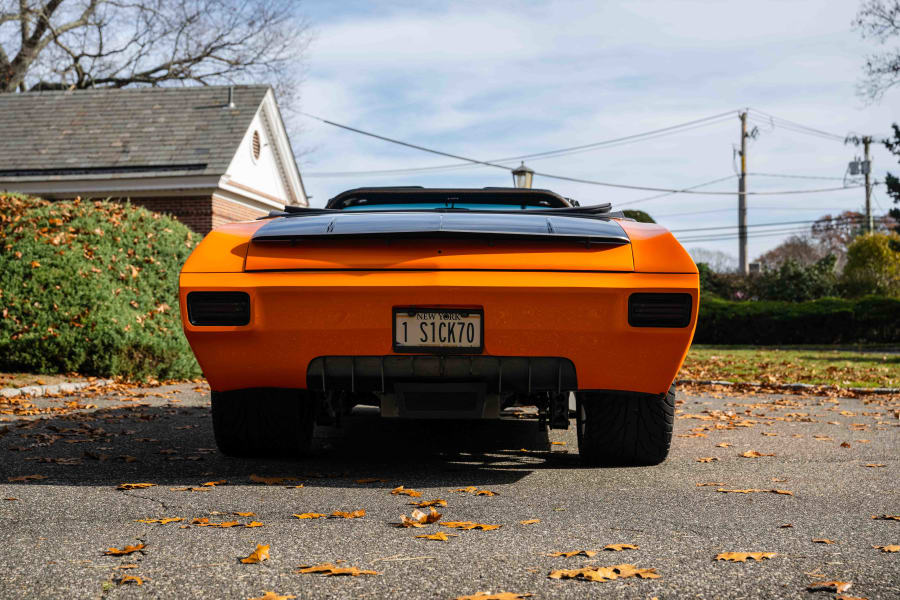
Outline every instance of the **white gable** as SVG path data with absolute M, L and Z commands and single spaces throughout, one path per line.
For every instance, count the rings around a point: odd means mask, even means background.
M 271 90 L 258 109 L 235 154 L 221 182 L 222 188 L 277 208 L 287 205 L 307 206 L 308 202 L 297 169 Z

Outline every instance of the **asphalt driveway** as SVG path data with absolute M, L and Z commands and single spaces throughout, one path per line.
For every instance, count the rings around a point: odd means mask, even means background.
M 853 583 L 845 595 L 869 598 L 900 598 L 900 554 L 872 547 L 900 544 L 900 520 L 872 518 L 900 514 L 900 435 L 897 398 L 829 398 L 774 395 L 730 396 L 724 392 L 681 394 L 674 449 L 665 464 L 647 468 L 586 469 L 578 463 L 574 429 L 540 434 L 530 414 L 489 423 L 384 422 L 369 411 L 354 415 L 341 430 L 320 431 L 315 458 L 303 462 L 228 459 L 214 449 L 205 385 L 186 384 L 146 388 L 121 388 L 0 406 L 0 598 L 252 598 L 271 590 L 300 598 L 454 598 L 483 591 L 529 593 L 538 598 L 835 598 L 835 593 L 806 591 L 808 586 L 828 579 Z M 464 530 L 433 524 L 418 529 L 393 526 L 416 508 L 407 503 L 443 499 L 442 521 L 502 525 L 496 530 Z M 602 582 L 547 578 L 553 570 L 631 564 L 648 575 Z M 299 566 L 324 564 L 375 571 L 378 575 L 336 576 L 297 573 Z M 724 552 L 772 552 L 772 558 L 742 562 L 715 561 Z M 295 514 L 361 510 L 364 518 L 295 518 Z M 257 564 L 241 563 L 260 544 L 269 546 L 269 559 Z M 441 531 L 456 535 L 443 542 L 415 537 Z M 547 556 L 577 550 L 599 551 L 594 556 Z M 104 555 L 105 551 L 144 545 L 127 555 Z M 603 551 L 608 544 L 632 544 L 637 550 Z M 418 497 L 390 493 L 399 486 L 421 493 Z M 127 482 L 155 484 L 130 490 L 116 489 Z M 182 519 L 161 524 L 138 520 Z M 774 456 L 742 457 L 747 452 Z

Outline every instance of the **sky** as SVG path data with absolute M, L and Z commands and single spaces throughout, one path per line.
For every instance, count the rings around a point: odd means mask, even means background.
M 526 159 L 526 164 L 539 173 L 651 188 L 681 189 L 722 178 L 732 177 L 697 190 L 734 192 L 737 188 L 735 148 L 740 144 L 740 110 L 751 108 L 749 128 L 757 133 L 748 142 L 748 191 L 769 192 L 843 187 L 847 163 L 862 151 L 835 138 L 801 133 L 784 126 L 784 119 L 842 137 L 849 133 L 885 136 L 900 117 L 900 89 L 888 92 L 878 104 L 865 101 L 857 93 L 864 56 L 878 48 L 850 27 L 859 4 L 855 0 L 651 1 L 606 2 L 528 1 L 381 2 L 308 0 L 301 6 L 316 35 L 305 55 L 301 105 L 288 108 L 389 137 L 484 161 L 589 144 L 723 115 L 677 133 L 560 156 Z M 312 206 L 320 206 L 341 190 L 372 185 L 419 185 L 435 187 L 512 186 L 510 172 L 483 166 L 388 174 L 351 173 L 452 165 L 460 162 L 370 138 L 294 114 L 300 126 L 292 140 Z M 586 204 L 611 202 L 614 208 L 642 209 L 673 231 L 686 247 L 719 250 L 737 257 L 737 195 L 668 195 L 552 179 L 537 175 L 533 187 L 546 188 Z M 749 225 L 810 220 L 865 205 L 862 188 L 829 192 L 748 196 Z M 770 233 L 807 227 L 803 224 L 748 229 L 750 260 L 780 243 L 788 233 Z M 874 179 L 899 166 L 881 145 L 872 145 Z M 883 214 L 891 200 L 876 186 L 872 211 Z M 770 175 L 816 176 L 824 179 L 776 177 Z M 707 227 L 730 227 L 721 230 L 689 231 Z M 709 240 L 710 233 L 731 238 Z

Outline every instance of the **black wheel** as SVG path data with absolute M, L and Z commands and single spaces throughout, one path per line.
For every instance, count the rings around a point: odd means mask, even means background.
M 674 417 L 675 390 L 673 385 L 667 393 L 659 395 L 642 394 L 625 392 L 580 392 L 576 394 L 577 430 L 579 453 L 584 462 L 591 465 L 654 465 L 663 462 L 668 454 L 671 442 Z
M 223 392 L 211 392 L 213 426 L 216 443 L 221 452 L 229 456 L 240 457 L 283 456 L 302 456 L 308 453 L 312 442 L 315 414 L 315 398 L 304 390 L 269 388 L 261 388 Z

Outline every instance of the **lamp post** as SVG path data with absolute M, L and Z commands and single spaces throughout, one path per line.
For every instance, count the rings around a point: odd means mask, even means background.
M 516 188 L 532 188 L 532 184 L 534 173 L 534 171 L 522 163 L 516 169 L 512 170 L 513 181 Z

